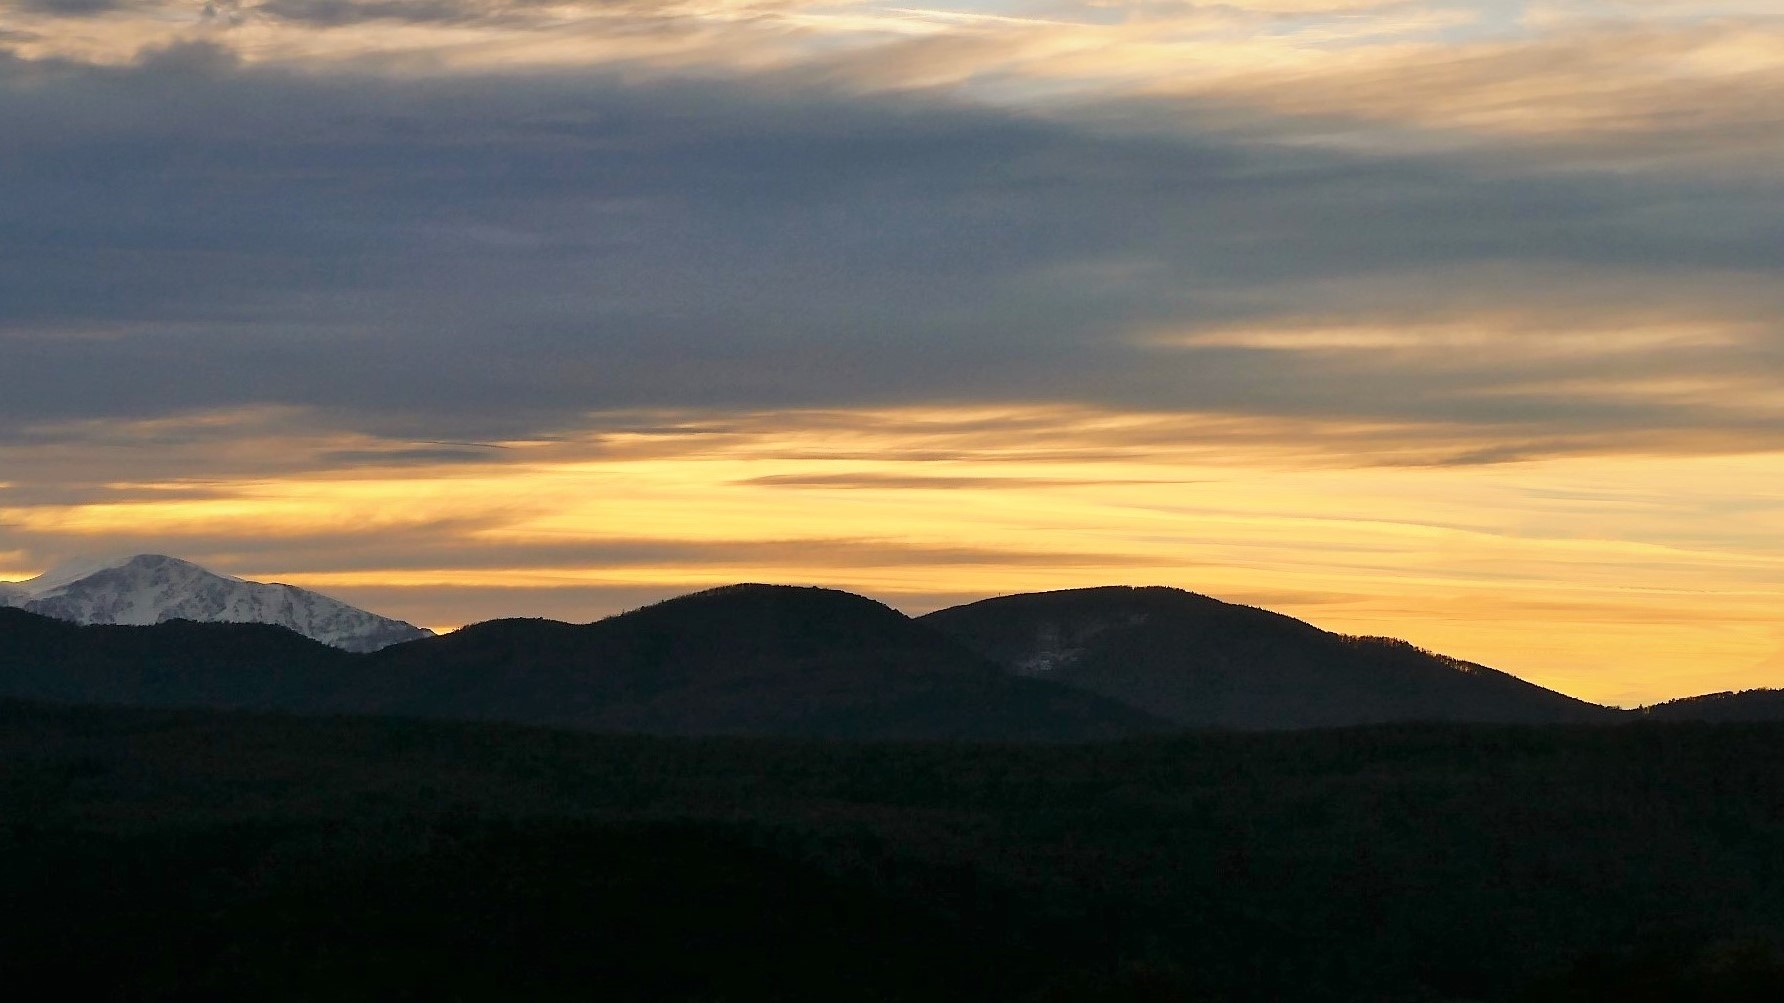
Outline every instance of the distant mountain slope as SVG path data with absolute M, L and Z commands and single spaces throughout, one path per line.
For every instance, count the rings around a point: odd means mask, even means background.
M 495 621 L 373 653 L 353 655 L 268 625 L 170 622 L 151 627 L 75 626 L 20 610 L 0 609 L 0 695 L 130 705 L 176 705 L 493 720 L 651 734 L 816 736 L 855 739 L 1029 741 L 1095 740 L 1170 730 L 1166 722 L 1111 700 L 1047 682 L 1015 678 L 952 640 L 870 599 L 829 590 L 764 586 L 738 586 L 688 596 L 583 627 L 537 619 Z
M 0 605 L 12 605 L 55 618 L 81 624 L 147 625 L 177 619 L 205 622 L 266 623 L 287 627 L 307 637 L 350 651 L 367 651 L 432 635 L 431 631 L 355 608 L 330 597 L 289 585 L 256 583 L 211 572 L 193 563 L 162 555 L 138 555 L 113 561 L 78 564 L 55 569 L 33 580 L 0 587 Z
M 18 609 L 0 608 L 0 695 L 75 702 L 144 706 L 188 706 L 300 710 L 325 708 L 357 657 L 277 626 L 262 624 L 197 623 L 175 620 L 151 627 L 74 624 Z
M 500 620 L 372 656 L 350 700 L 356 709 L 390 713 L 486 718 L 667 734 L 761 734 L 914 739 L 1070 740 L 1108 738 L 1164 729 L 1164 722 L 1109 700 L 1043 682 L 1015 679 L 951 639 L 867 598 L 828 589 L 741 584 L 689 595 L 579 628 L 548 621 Z
M 1553 722 L 1616 720 L 1621 712 L 1568 697 L 1489 668 L 1440 656 L 1390 638 L 1347 638 L 1289 617 L 1170 588 L 1107 587 L 1000 597 L 936 612 L 919 619 L 1020 675 L 1055 681 L 1112 698 L 1184 725 L 1252 729 L 1300 728 L 1398 721 Z
M 1585 703 L 1488 668 L 1434 655 L 1397 640 L 1338 636 L 1285 616 L 1172 589 L 1107 588 L 1006 597 L 941 611 L 916 621 L 862 596 L 823 589 L 745 584 L 689 595 L 585 626 L 541 620 L 498 620 L 368 653 L 345 653 L 272 625 L 172 622 L 152 627 L 78 627 L 20 610 L 0 610 L 0 695 L 128 704 L 212 706 L 510 721 L 618 732 L 816 736 L 870 739 L 1095 740 L 1188 726 L 1257 729 L 1341 726 L 1394 721 L 1556 722 L 1620 720 L 1626 713 Z M 1654 709 L 1653 716 L 1702 716 L 1705 706 Z M 47 591 L 50 597 L 105 576 L 103 569 Z
M 1755 689 L 1743 691 L 1730 691 L 1677 699 L 1643 708 L 1640 712 L 1644 717 L 1659 720 L 1733 722 L 1784 721 L 1784 689 Z

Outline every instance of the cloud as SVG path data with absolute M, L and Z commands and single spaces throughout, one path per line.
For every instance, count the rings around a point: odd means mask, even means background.
M 722 12 L 734 17 L 745 17 L 804 6 L 797 0 L 750 0 L 734 3 L 689 3 L 672 0 L 477 0 L 264 0 L 242 8 L 243 13 L 325 28 L 336 28 L 372 22 L 399 22 L 424 25 L 474 25 L 495 23 L 508 27 L 562 28 L 567 14 L 641 20 L 645 19 L 684 20 Z
M 501 440 L 579 429 L 589 413 L 644 408 L 775 411 L 972 401 L 1446 425 L 1538 425 L 1555 438 L 1698 428 L 1708 438 L 1770 435 L 1768 411 L 1534 392 L 1532 376 L 1683 372 L 1714 381 L 1778 370 L 1777 294 L 1766 276 L 1784 261 L 1770 184 L 1550 172 L 1514 157 L 1342 153 L 1230 135 L 1144 136 L 921 97 L 835 98 L 764 84 L 630 83 L 598 73 L 407 78 L 360 71 L 328 77 L 232 63 L 216 46 L 188 45 L 119 69 L 16 59 L 0 62 L 0 124 L 20 154 L 0 166 L 11 199 L 0 213 L 11 239 L 0 251 L 0 338 L 14 363 L 0 378 L 6 436 L 83 419 L 142 419 L 243 408 L 289 407 L 372 437 Z M 1209 332 L 1307 330 L 1471 330 L 1470 345 L 1348 355 L 1214 339 Z M 1732 331 L 1717 344 L 1630 341 L 1629 330 Z M 1147 340 L 1158 330 L 1183 333 L 1173 348 Z
M 371 466 L 382 467 L 405 465 L 434 465 L 456 463 L 488 463 L 492 459 L 489 449 L 502 447 L 459 447 L 442 445 L 430 447 L 332 450 L 319 453 L 315 458 L 318 463 L 333 468 L 347 468 Z
M 11 0 L 12 4 L 27 12 L 60 16 L 85 17 L 122 9 L 127 6 L 126 0 Z
M 839 474 L 835 473 L 769 475 L 741 480 L 739 484 L 755 486 L 828 489 L 915 490 L 941 491 L 962 489 L 1027 490 L 1042 488 L 1122 486 L 1140 483 L 1161 483 L 1156 481 L 1126 481 L 1120 480 L 983 476 L 909 475 L 867 472 Z M 1182 480 L 1163 483 L 1190 483 Z
M 256 537 L 199 532 L 179 539 L 182 557 L 246 574 L 280 574 L 312 580 L 350 581 L 363 572 L 386 584 L 412 578 L 472 586 L 545 587 L 622 575 L 628 570 L 681 566 L 707 573 L 718 569 L 736 575 L 767 567 L 858 571 L 898 566 L 982 566 L 1042 568 L 1105 567 L 1141 568 L 1162 563 L 1138 554 L 935 545 L 894 540 L 821 536 L 780 540 L 615 538 L 526 543 L 507 539 L 478 540 L 474 531 L 488 526 L 486 519 L 425 520 L 401 527 Z M 168 543 L 167 536 L 120 534 L 107 543 L 110 550 L 129 554 Z M 38 563 L 54 562 L 48 539 L 24 535 L 15 556 L 44 555 Z
M 454 0 L 268 0 L 251 8 L 255 13 L 288 20 L 329 27 L 384 20 L 424 23 L 465 21 L 485 17 L 502 5 Z
M 1647 665 L 1662 676 L 1753 664 L 1775 649 L 1779 471 L 1784 439 L 1784 237 L 1774 94 L 1784 77 L 1779 17 L 1763 3 L 1533 2 L 1518 19 L 1493 3 L 1063 3 L 1003 12 L 770 3 L 275 0 L 263 5 L 144 2 L 89 13 L 14 2 L 0 54 L 0 551 L 12 567 L 94 547 L 176 551 L 247 575 L 296 577 L 429 623 L 639 601 L 743 577 L 826 582 L 917 605 L 1029 588 L 1151 580 L 1318 609 L 1351 633 L 1393 633 L 1507 668 Z
M 1544 32 L 1463 42 L 1436 38 L 1395 46 L 1370 46 L 1307 62 L 1286 73 L 1263 67 L 1237 69 L 1214 79 L 1178 84 L 1163 80 L 1148 85 L 1153 94 L 1179 93 L 1196 108 L 1225 103 L 1233 113 L 1267 113 L 1263 127 L 1318 134 L 1355 145 L 1422 147 L 1515 144 L 1553 163 L 1626 170 L 1726 171 L 1750 174 L 1775 170 L 1784 152 L 1778 137 L 1779 111 L 1762 96 L 1784 83 L 1784 19 L 1771 10 L 1763 15 L 1645 20 L 1637 17 L 1562 24 Z

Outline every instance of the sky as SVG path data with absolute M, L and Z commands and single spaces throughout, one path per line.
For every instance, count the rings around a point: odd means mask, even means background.
M 991 595 L 1107 584 L 1164 584 L 1286 612 L 1339 632 L 1393 635 L 1590 699 L 1623 704 L 1784 683 L 1784 38 L 1776 0 L 969 0 L 942 7 L 792 0 L 0 0 L 0 579 L 24 579 L 74 555 L 166 552 L 244 577 L 291 582 L 439 629 L 513 614 L 586 621 L 674 594 L 738 580 L 820 584 L 862 592 L 914 613 Z

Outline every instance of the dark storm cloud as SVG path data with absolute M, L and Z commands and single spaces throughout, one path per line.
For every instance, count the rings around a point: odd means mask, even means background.
M 382 466 L 427 465 L 459 463 L 486 463 L 491 461 L 491 453 L 486 449 L 441 447 L 377 450 L 333 450 L 320 453 L 316 459 L 327 466 L 346 467 L 374 465 Z
M 778 409 L 939 402 L 1058 401 L 1131 408 L 1543 426 L 1587 435 L 1686 424 L 1775 437 L 1775 416 L 1733 411 L 1731 401 L 1630 398 L 1540 389 L 1568 377 L 1779 374 L 1778 332 L 1749 333 L 1740 344 L 1672 345 L 1627 355 L 1543 353 L 1540 336 L 1461 353 L 1351 353 L 1145 343 L 1141 335 L 1280 323 L 1373 322 L 1540 304 L 1568 315 L 1653 311 L 1714 288 L 1689 308 L 1728 321 L 1776 317 L 1781 298 L 1766 280 L 1784 261 L 1776 184 L 1552 171 L 1513 158 L 1368 156 L 1230 135 L 1132 136 L 921 98 L 819 97 L 787 80 L 643 83 L 569 71 L 407 78 L 368 70 L 324 75 L 242 67 L 222 48 L 189 43 L 118 69 L 1 57 L 0 233 L 0 439 L 42 423 L 280 405 L 312 410 L 316 420 L 385 436 L 499 439 L 573 428 L 585 412 L 645 407 Z
M 455 0 L 373 0 L 366 2 L 351 0 L 269 0 L 252 8 L 257 12 L 288 20 L 329 27 L 379 20 L 393 20 L 417 23 L 455 22 L 475 19 L 487 14 L 492 5 L 466 3 Z
M 122 9 L 128 6 L 127 0 L 11 0 L 11 4 L 25 11 L 62 16 L 87 16 Z

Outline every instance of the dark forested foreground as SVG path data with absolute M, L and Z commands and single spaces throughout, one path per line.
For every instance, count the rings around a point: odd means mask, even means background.
M 851 745 L 766 740 L 617 737 L 483 725 L 52 707 L 0 703 L 0 978 L 49 978 L 69 998 L 463 999 L 1604 1000 L 1778 1000 L 1784 992 L 1784 725 L 1646 724 L 1599 727 L 1390 726 L 1346 731 L 1197 736 L 1081 746 Z

